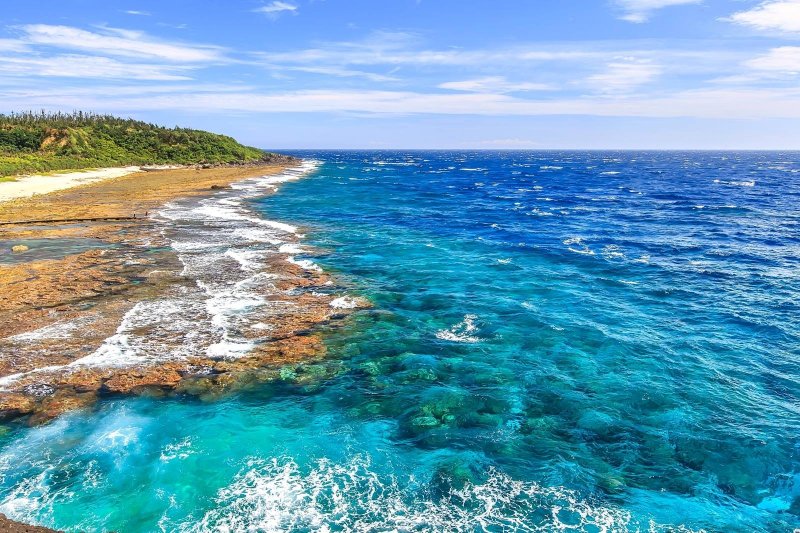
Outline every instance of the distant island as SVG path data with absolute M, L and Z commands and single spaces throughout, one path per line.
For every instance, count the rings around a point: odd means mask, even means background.
M 243 145 L 231 137 L 199 130 L 177 127 L 169 128 L 127 118 L 78 111 L 73 113 L 24 112 L 0 115 L 0 178 L 27 173 L 132 165 L 200 165 L 249 164 L 273 162 L 277 156 L 256 148 Z

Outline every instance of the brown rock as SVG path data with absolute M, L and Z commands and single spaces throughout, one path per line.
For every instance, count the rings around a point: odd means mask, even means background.
M 30 425 L 37 425 L 51 420 L 67 412 L 87 407 L 95 403 L 96 399 L 95 393 L 79 393 L 69 390 L 59 390 L 52 396 L 45 398 L 34 412 L 30 420 Z
M 108 379 L 113 371 L 109 369 L 100 369 L 86 368 L 64 375 L 62 380 L 57 384 L 60 386 L 68 386 L 72 388 L 77 392 L 90 392 L 100 390 L 104 379 Z
M 34 411 L 37 403 L 31 398 L 22 394 L 12 393 L 0 393 L 0 418 L 13 418 L 26 415 Z
M 157 367 L 140 368 L 122 371 L 115 374 L 111 378 L 104 382 L 103 387 L 108 392 L 125 394 L 140 391 L 147 388 L 160 388 L 173 389 L 178 385 L 182 378 L 178 370 L 183 370 L 185 365 L 171 364 L 165 364 Z

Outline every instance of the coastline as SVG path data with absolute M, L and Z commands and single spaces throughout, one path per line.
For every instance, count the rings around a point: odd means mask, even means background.
M 243 384 L 277 378 L 280 364 L 323 356 L 324 348 L 313 326 L 345 315 L 360 302 L 344 307 L 332 303 L 341 297 L 330 277 L 308 260 L 294 260 L 294 253 L 315 253 L 300 246 L 301 235 L 288 224 L 263 220 L 244 206 L 243 200 L 275 192 L 279 183 L 301 177 L 312 168 L 289 160 L 270 165 L 150 171 L 122 176 L 46 194 L 0 203 L 0 222 L 78 218 L 139 217 L 126 221 L 0 226 L 0 241 L 5 249 L 18 242 L 31 244 L 29 251 L 0 257 L 0 416 L 7 420 L 26 416 L 29 425 L 45 422 L 71 410 L 92 405 L 100 396 L 120 394 L 187 394 L 210 398 L 226 393 Z M 247 234 L 261 232 L 279 232 L 255 238 L 255 243 L 275 248 L 261 251 L 262 261 L 247 260 Z M 242 244 L 220 240 L 213 256 L 207 253 L 208 243 L 227 236 L 232 223 L 241 234 Z M 169 328 L 175 321 L 195 324 L 188 332 Z M 28 261 L 24 257 L 55 246 L 55 250 Z M 203 231 L 206 239 L 195 252 L 191 247 Z M 194 264 L 215 261 L 212 268 L 198 270 Z M 247 309 L 236 308 L 245 301 Z

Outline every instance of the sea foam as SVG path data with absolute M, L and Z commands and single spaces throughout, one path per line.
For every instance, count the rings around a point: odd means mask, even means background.
M 537 483 L 519 481 L 497 470 L 490 470 L 486 480 L 480 483 L 470 483 L 437 497 L 430 494 L 411 479 L 386 478 L 373 470 L 367 458 L 357 456 L 342 464 L 325 459 L 319 460 L 306 471 L 290 458 L 251 459 L 231 484 L 217 492 L 214 507 L 198 520 L 177 524 L 174 529 L 191 533 L 247 531 L 312 531 L 331 532 L 429 531 L 436 532 L 467 531 L 517 531 L 521 532 L 576 531 L 622 532 L 658 526 L 654 524 L 637 524 L 626 510 L 596 503 L 562 487 L 545 487 Z

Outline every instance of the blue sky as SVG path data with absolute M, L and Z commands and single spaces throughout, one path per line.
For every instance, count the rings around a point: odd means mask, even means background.
M 747 148 L 800 149 L 800 0 L 233 0 L 225 2 L 206 0 L 64 0 L 57 2 L 12 2 L 4 6 L 0 28 L 0 110 L 79 109 L 119 114 L 170 125 L 177 124 L 228 133 L 252 145 L 271 148 Z

